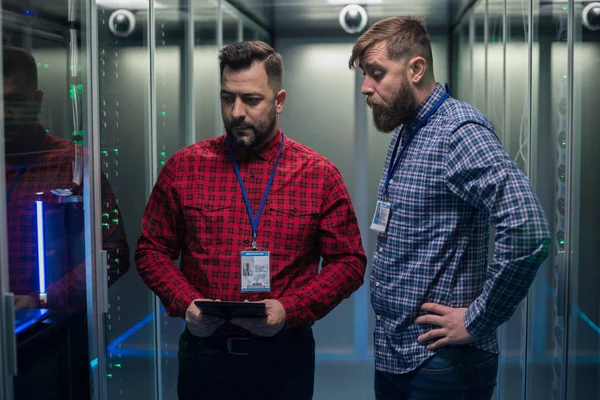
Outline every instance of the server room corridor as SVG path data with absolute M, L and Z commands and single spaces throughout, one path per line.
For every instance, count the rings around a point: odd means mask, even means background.
M 511 319 L 497 329 L 500 356 L 494 400 L 600 400 L 600 207 L 600 158 L 595 154 L 600 145 L 600 1 L 568 0 L 0 0 L 1 32 L 3 47 L 3 110 L 0 131 L 0 167 L 6 171 L 0 186 L 0 399 L 144 399 L 177 400 L 178 352 L 185 320 L 168 315 L 165 306 L 143 281 L 136 268 L 135 253 L 148 200 L 161 171 L 177 151 L 199 141 L 220 137 L 225 131 L 221 111 L 219 51 L 229 44 L 251 40 L 267 42 L 283 57 L 286 101 L 278 120 L 287 137 L 304 144 L 331 161 L 340 172 L 354 206 L 368 262 L 363 285 L 312 327 L 316 346 L 314 400 L 374 400 L 374 332 L 378 316 L 373 310 L 370 287 L 378 234 L 370 229 L 391 136 L 377 131 L 361 88 L 364 78 L 362 68 L 349 69 L 348 62 L 357 38 L 380 19 L 401 15 L 422 16 L 430 33 L 436 81 L 451 86 L 453 97 L 474 106 L 489 118 L 503 147 L 530 182 L 544 210 L 552 235 L 549 251 L 528 292 Z M 490 227 L 490 264 L 494 254 L 494 230 Z

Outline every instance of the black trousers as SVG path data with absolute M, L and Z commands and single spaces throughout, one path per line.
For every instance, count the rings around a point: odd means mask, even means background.
M 178 396 L 181 400 L 312 400 L 314 389 L 315 345 L 311 326 L 305 326 L 280 333 L 270 338 L 228 338 L 214 335 L 209 338 L 196 338 L 186 329 L 181 336 L 178 355 L 179 359 Z

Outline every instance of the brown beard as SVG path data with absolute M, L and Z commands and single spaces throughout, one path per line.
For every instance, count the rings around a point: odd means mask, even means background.
M 391 106 L 386 106 L 372 103 L 368 98 L 367 103 L 372 107 L 373 113 L 373 121 L 376 128 L 380 131 L 386 133 L 390 133 L 402 124 L 408 124 L 413 117 L 416 109 L 414 96 L 410 90 L 408 83 L 403 82 L 392 102 Z

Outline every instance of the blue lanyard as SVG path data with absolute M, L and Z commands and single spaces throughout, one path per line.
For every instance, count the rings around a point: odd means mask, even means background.
M 24 172 L 26 168 L 26 165 L 22 165 L 19 169 L 16 176 L 15 177 L 8 188 L 7 189 L 6 196 L 7 196 L 6 200 L 7 204 L 10 199 L 12 192 L 14 189 L 18 181 Z
M 238 164 L 234 156 L 234 155 L 230 144 L 226 136 L 226 144 L 229 151 L 237 178 L 240 186 L 250 219 L 253 235 L 253 240 L 252 247 L 255 251 L 257 247 L 256 243 L 259 221 L 267 199 L 275 174 L 284 145 L 284 141 L 285 137 L 282 131 L 282 138 L 280 148 L 271 174 L 256 217 L 254 218 L 250 202 L 244 185 L 240 173 Z
M 386 198 L 388 195 L 388 189 L 390 182 L 395 170 L 399 164 L 402 156 L 410 144 L 416 134 L 426 123 L 430 117 L 434 114 L 447 98 L 449 98 L 451 91 L 449 86 L 446 82 L 445 89 L 446 87 L 446 93 L 429 111 L 418 123 L 408 137 L 405 144 L 404 143 L 397 159 L 396 156 L 401 138 L 402 131 L 400 132 L 392 154 L 391 161 L 389 166 L 385 183 L 384 191 Z

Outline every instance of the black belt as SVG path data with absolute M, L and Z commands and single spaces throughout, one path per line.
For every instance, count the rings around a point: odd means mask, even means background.
M 312 334 L 312 329 L 310 325 L 308 325 L 281 332 L 272 337 L 230 337 L 219 335 L 214 335 L 207 338 L 201 338 L 193 336 L 186 328 L 183 334 L 188 342 L 194 343 L 194 345 L 213 350 L 223 351 L 233 355 L 255 355 L 266 354 L 289 353 L 291 350 L 298 351 L 314 349 L 314 340 Z

